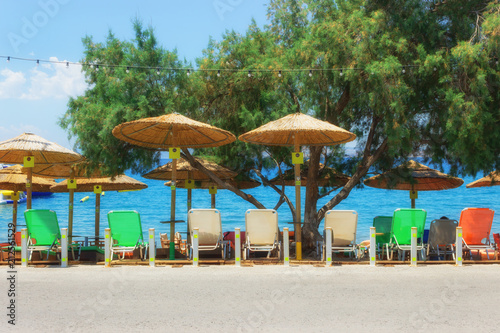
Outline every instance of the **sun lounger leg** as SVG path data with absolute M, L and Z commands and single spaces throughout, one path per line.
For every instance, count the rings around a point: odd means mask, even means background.
M 416 267 L 417 265 L 417 255 L 418 257 L 417 248 L 417 229 L 416 227 L 412 227 L 411 230 L 411 261 L 410 266 L 412 266 Z
M 199 241 L 198 235 L 199 231 L 199 228 L 193 228 L 193 266 L 196 267 L 198 266 L 199 252 L 199 247 L 198 249 Z
M 456 262 L 456 266 L 462 266 L 462 227 L 457 227 L 456 230 L 456 256 L 455 254 Z
M 22 229 L 21 232 L 21 267 L 27 267 L 28 256 L 27 245 L 27 229 Z
M 61 231 L 61 267 L 65 268 L 66 267 L 68 266 L 68 239 L 67 237 L 68 233 L 68 229 L 66 228 L 62 228 Z
M 110 267 L 111 265 L 111 261 L 113 253 L 112 254 L 111 245 L 111 240 L 110 236 L 111 234 L 111 230 L 110 228 L 106 228 L 105 231 L 105 267 Z

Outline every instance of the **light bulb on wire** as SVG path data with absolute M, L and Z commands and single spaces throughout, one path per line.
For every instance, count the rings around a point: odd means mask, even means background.
M 282 77 L 282 73 L 280 69 L 278 75 L 280 77 Z
M 8 56 L 7 59 L 7 63 L 10 63 L 10 56 Z
M 222 76 L 221 75 L 220 69 L 219 71 L 218 69 L 217 76 L 218 77 Z
M 130 68 L 128 65 L 126 68 L 126 73 L 128 74 L 130 72 Z
M 312 77 L 313 73 L 312 75 L 312 70 L 309 70 L 309 77 Z

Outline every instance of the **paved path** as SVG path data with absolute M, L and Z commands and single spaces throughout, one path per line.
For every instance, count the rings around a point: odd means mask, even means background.
M 407 266 L 383 267 L 353 266 L 329 267 L 314 267 L 310 266 L 288 267 L 270 265 L 249 267 L 215 266 L 194 268 L 150 267 L 124 266 L 109 268 L 98 266 L 80 266 L 67 268 L 17 268 L 16 281 L 16 324 L 14 331 L 36 330 L 40 332 L 67 331 L 94 331 L 107 329 L 127 332 L 157 330 L 176 332 L 356 332 L 498 332 L 499 322 L 498 317 L 500 265 L 482 265 L 458 267 L 443 265 L 412 268 Z M 7 268 L 2 266 L 0 273 L 2 319 L 0 331 L 14 328 L 7 323 L 9 299 L 7 292 L 9 288 Z

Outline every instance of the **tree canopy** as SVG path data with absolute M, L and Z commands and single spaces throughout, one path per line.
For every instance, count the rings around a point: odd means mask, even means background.
M 325 213 L 347 197 L 371 169 L 384 171 L 416 154 L 435 164 L 450 163 L 453 173 L 472 174 L 500 169 L 500 64 L 500 1 L 444 1 L 435 6 L 433 1 L 411 0 L 402 1 L 330 0 L 270 0 L 268 8 L 269 24 L 261 29 L 252 21 L 245 34 L 227 30 L 220 40 L 211 39 L 196 63 L 196 70 L 189 76 L 185 75 L 188 64 L 178 61 L 176 51 L 166 51 L 158 45 L 152 28 L 144 29 L 138 22 L 134 26 L 136 36 L 133 42 L 119 41 L 110 33 L 105 43 L 94 43 L 90 36 L 83 39 L 86 49 L 84 61 L 129 66 L 136 65 L 182 69 L 157 72 L 149 69 L 125 71 L 122 67 L 84 68 L 90 87 L 84 95 L 70 101 L 67 111 L 60 124 L 76 137 L 76 148 L 95 163 L 105 163 L 107 173 L 118 173 L 130 168 L 139 172 L 153 166 L 158 160 L 158 153 L 133 147 L 114 138 L 111 133 L 113 127 L 122 122 L 175 111 L 230 131 L 237 136 L 293 112 L 303 112 L 356 133 L 358 137 L 355 153 L 346 156 L 344 147 L 304 147 L 308 157 L 308 181 L 303 235 L 307 246 L 319 237 L 318 226 Z M 218 161 L 238 171 L 267 180 L 262 174 L 263 169 L 291 166 L 290 148 L 258 146 L 237 141 L 232 144 L 215 149 L 200 150 L 197 154 L 212 155 Z M 332 167 L 352 175 L 351 180 L 319 210 L 316 203 L 320 197 L 330 193 L 331 189 L 318 190 L 317 179 L 324 167 Z M 257 206 L 258 198 L 250 198 Z M 274 187 L 279 193 L 284 188 Z

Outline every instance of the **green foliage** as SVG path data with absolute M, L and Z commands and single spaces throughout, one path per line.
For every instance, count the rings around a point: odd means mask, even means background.
M 151 168 L 159 160 L 159 152 L 135 147 L 117 139 L 112 134 L 112 129 L 120 123 L 147 117 L 158 116 L 172 111 L 183 112 L 186 108 L 197 108 L 197 100 L 190 97 L 190 86 L 184 71 L 164 71 L 157 75 L 156 70 L 136 68 L 133 67 L 152 67 L 181 68 L 185 65 L 179 61 L 176 52 L 167 51 L 159 46 L 152 28 L 144 28 L 137 20 L 134 24 L 135 39 L 130 42 L 118 40 L 110 31 L 104 43 L 96 43 L 89 35 L 82 40 L 86 50 L 82 62 L 107 64 L 98 70 L 90 66 L 84 67 L 87 82 L 90 86 L 85 95 L 70 99 L 67 112 L 60 120 L 60 125 L 68 131 L 70 137 L 76 137 L 75 149 L 79 150 L 91 163 L 91 167 L 98 168 L 110 175 L 121 173 L 129 168 L 136 172 L 143 172 Z M 126 66 L 130 67 L 127 74 Z

